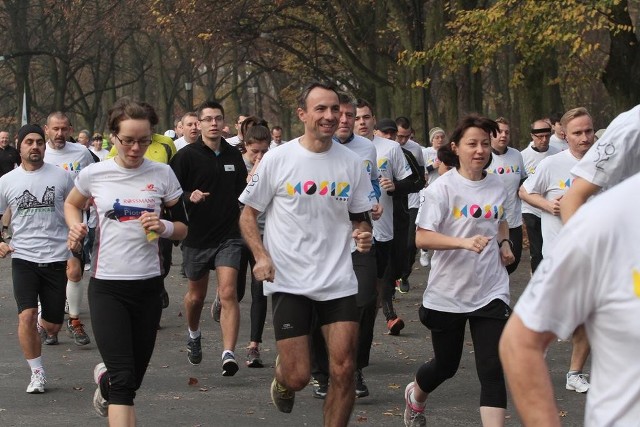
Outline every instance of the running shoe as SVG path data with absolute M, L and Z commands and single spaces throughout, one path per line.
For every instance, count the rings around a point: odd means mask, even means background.
M 95 366 L 94 371 L 94 382 L 96 383 L 97 387 L 94 393 L 93 401 L 93 405 L 95 410 L 99 416 L 104 417 L 108 417 L 108 401 L 103 397 L 100 386 L 101 378 L 107 371 L 106 367 L 104 363 L 100 363 Z
M 193 365 L 197 365 L 201 363 L 202 359 L 201 336 L 196 337 L 198 338 L 192 339 L 194 338 L 189 338 L 187 344 L 187 354 L 189 362 Z
M 45 387 L 46 379 L 45 374 L 43 369 L 39 369 L 32 372 L 30 382 L 26 390 L 27 393 L 34 394 L 45 393 Z
M 314 385 L 313 384 L 312 395 L 313 397 L 319 399 L 325 399 L 328 392 L 328 387 L 329 387 L 328 383 L 323 383 L 316 381 Z
M 587 379 L 587 374 L 578 373 L 574 374 L 569 374 L 569 372 L 566 376 L 566 389 L 568 390 L 575 391 L 579 393 L 585 393 L 590 389 L 590 385 Z
M 257 347 L 250 347 L 248 351 L 246 363 L 248 367 L 253 368 L 261 368 L 264 366 L 260 355 L 259 348 Z
M 79 346 L 83 346 L 89 344 L 90 342 L 89 336 L 86 333 L 82 324 L 79 319 L 73 319 L 69 318 L 67 322 L 67 327 L 68 335 L 74 339 L 75 344 Z
M 426 427 L 426 418 L 424 414 L 424 409 L 412 404 L 410 400 L 410 395 L 413 390 L 414 386 L 415 386 L 413 381 L 406 386 L 405 393 L 405 402 L 404 421 L 405 427 Z
M 364 379 L 361 369 L 357 369 L 355 374 L 356 376 L 356 387 L 355 391 L 356 395 L 356 398 L 360 398 L 369 396 L 369 391 Z
M 44 328 L 38 323 L 37 326 L 37 331 L 41 338 L 41 343 L 44 345 L 57 345 L 58 343 L 58 338 L 57 334 L 49 336 Z
M 408 293 L 410 289 L 410 285 L 408 279 L 407 279 L 401 278 L 403 279 L 399 279 L 399 285 L 397 289 L 400 293 L 405 294 L 403 293 Z
M 222 376 L 234 376 L 239 369 L 238 364 L 233 354 L 227 351 L 223 354 L 222 363 Z
M 387 321 L 387 326 L 389 335 L 393 335 L 396 336 L 400 334 L 400 332 L 404 327 L 405 326 L 403 320 L 398 317 L 394 318 Z
M 430 265 L 430 257 L 429 252 L 424 250 L 420 250 L 420 254 L 419 263 L 424 267 L 429 267 Z

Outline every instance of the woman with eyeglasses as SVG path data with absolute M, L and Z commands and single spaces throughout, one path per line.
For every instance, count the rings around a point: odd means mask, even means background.
M 79 246 L 87 233 L 86 225 L 81 222 L 81 208 L 91 198 L 98 214 L 98 223 L 94 253 L 99 254 L 92 259 L 92 276 L 89 283 L 88 295 L 94 336 L 103 361 L 94 368 L 94 380 L 98 386 L 94 395 L 94 407 L 101 416 L 108 416 L 110 425 L 135 426 L 134 396 L 141 384 L 154 348 L 158 323 L 161 315 L 162 260 L 159 254 L 158 237 L 181 241 L 187 234 L 187 216 L 181 199 L 182 190 L 170 166 L 145 159 L 144 155 L 151 143 L 152 131 L 151 119 L 152 111 L 145 105 L 126 99 L 121 99 L 110 109 L 108 122 L 111 140 L 117 148 L 118 156 L 83 169 L 76 179 L 75 185 L 65 202 L 65 216 L 69 229 L 68 247 Z M 162 208 L 170 212 L 170 219 L 160 219 Z

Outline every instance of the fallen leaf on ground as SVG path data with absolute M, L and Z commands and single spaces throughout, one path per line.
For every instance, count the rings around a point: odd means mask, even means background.
M 198 384 L 198 379 L 193 377 L 190 377 L 188 381 L 188 385 L 191 386 Z

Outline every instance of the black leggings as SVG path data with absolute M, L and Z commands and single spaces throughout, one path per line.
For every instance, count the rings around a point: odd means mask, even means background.
M 141 384 L 154 349 L 158 324 L 162 311 L 160 293 L 162 277 L 143 280 L 106 280 L 91 278 L 89 283 L 88 298 L 90 308 L 92 327 L 96 343 L 107 370 L 108 390 L 101 384 L 104 397 L 112 404 L 132 406 L 137 391 Z
M 250 341 L 260 343 L 262 343 L 262 339 L 268 307 L 268 300 L 263 291 L 263 282 L 256 279 L 252 270 L 255 265 L 255 260 L 252 253 L 246 245 L 243 246 L 237 281 L 237 288 L 238 302 L 241 302 L 245 294 L 246 282 L 246 276 L 247 268 L 249 268 L 251 273 L 251 299 L 252 297 L 250 312 Z
M 522 226 L 511 228 L 509 230 L 509 238 L 513 244 L 513 249 L 512 251 L 515 258 L 514 262 L 506 267 L 508 274 L 512 274 L 517 268 L 519 264 L 521 259 L 523 239 L 523 235 Z
M 430 393 L 446 380 L 454 376 L 459 366 L 464 345 L 465 326 L 468 319 L 474 348 L 477 374 L 481 384 L 480 406 L 506 408 L 507 398 L 504 377 L 498 351 L 498 345 L 501 334 L 507 319 L 500 319 L 476 316 L 467 314 L 447 313 L 428 309 L 421 305 L 419 312 L 420 321 L 431 330 L 434 358 L 420 367 L 417 372 L 416 379 L 419 386 L 425 393 Z

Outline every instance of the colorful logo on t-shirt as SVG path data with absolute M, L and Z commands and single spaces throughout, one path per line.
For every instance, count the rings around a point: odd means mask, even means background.
M 570 178 L 566 180 L 561 180 L 558 185 L 559 188 L 562 189 L 569 189 L 571 186 L 573 182 L 574 181 Z
M 389 167 L 389 163 L 388 158 L 384 157 L 382 157 L 377 159 L 377 166 L 379 171 L 381 172 L 388 171 Z
M 515 173 L 513 174 L 520 174 L 520 166 L 518 165 L 513 165 L 511 166 L 500 166 L 493 169 L 487 169 L 488 172 L 491 173 L 499 175 Z
M 294 183 L 285 183 L 288 196 L 294 196 L 298 194 L 326 196 L 333 196 L 340 200 L 346 201 L 349 197 L 350 189 L 350 184 L 347 182 L 321 181 L 317 183 L 311 180 Z
M 38 212 L 53 212 L 55 209 L 55 186 L 47 186 L 40 202 L 29 190 L 25 190 L 22 195 L 15 199 L 17 206 L 17 215 L 22 216 L 27 216 L 32 215 Z
M 75 162 L 64 163 L 59 165 L 58 166 L 69 172 L 78 172 L 82 169 L 81 165 L 79 161 L 75 161 Z
M 637 297 L 640 297 L 640 271 L 634 268 L 632 271 L 633 283 L 634 292 Z
M 370 176 L 372 171 L 372 162 L 368 160 L 365 159 L 363 162 L 365 167 L 365 169 L 368 175 Z
M 462 207 L 454 206 L 452 214 L 455 219 L 467 218 L 484 219 L 502 219 L 504 215 L 504 209 L 502 205 L 499 206 L 487 204 L 483 206 L 477 204 L 463 205 Z
M 155 199 L 126 199 L 122 201 L 129 204 L 121 204 L 120 199 L 116 199 L 113 205 L 113 209 L 106 212 L 104 217 L 116 220 L 120 222 L 124 222 L 138 219 L 144 212 L 154 212 L 154 207 L 142 207 L 133 205 L 133 203 L 140 204 L 147 204 L 147 206 L 155 206 Z

